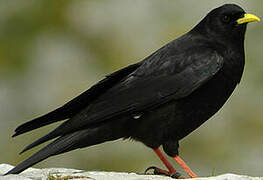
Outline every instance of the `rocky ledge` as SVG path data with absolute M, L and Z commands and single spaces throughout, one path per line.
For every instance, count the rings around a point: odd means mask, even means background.
M 167 177 L 163 176 L 153 175 L 141 175 L 134 173 L 113 172 L 91 171 L 87 171 L 72 169 L 58 168 L 38 169 L 34 168 L 30 168 L 18 175 L 13 175 L 1 176 L 5 173 L 13 167 L 13 166 L 6 164 L 0 164 L 0 180 L 73 180 L 71 179 L 80 180 L 172 180 L 172 178 Z M 221 176 L 209 177 L 205 177 L 195 178 L 195 180 L 263 180 L 263 177 L 252 177 L 240 175 L 230 174 L 219 175 Z

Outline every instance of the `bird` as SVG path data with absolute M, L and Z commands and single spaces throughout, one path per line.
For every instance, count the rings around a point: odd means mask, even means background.
M 186 33 L 165 45 L 141 61 L 123 68 L 110 74 L 81 94 L 62 106 L 44 115 L 18 126 L 15 130 L 14 137 L 50 124 L 60 121 L 65 120 L 53 130 L 24 148 L 22 153 L 50 140 L 54 140 L 6 173 L 7 174 L 17 174 L 41 161 L 53 156 L 74 150 L 118 139 L 131 139 L 142 143 L 153 150 L 164 164 L 167 170 L 156 167 L 146 168 L 154 170 L 154 174 L 163 174 L 177 178 L 184 177 L 172 165 L 160 149 L 161 146 L 164 152 L 175 160 L 186 172 L 191 178 L 198 177 L 187 165 L 179 155 L 179 141 L 198 128 L 218 111 L 225 103 L 241 80 L 245 63 L 244 40 L 248 23 L 261 20 L 255 15 L 246 13 L 241 7 L 235 4 L 225 4 L 212 10 L 196 25 Z

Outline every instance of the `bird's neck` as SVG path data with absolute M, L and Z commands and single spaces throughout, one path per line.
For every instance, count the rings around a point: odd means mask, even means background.
M 243 51 L 244 49 L 244 41 L 247 24 L 242 25 L 242 27 L 235 29 L 229 33 L 219 32 L 217 32 L 217 30 L 207 26 L 207 20 L 205 17 L 201 22 L 194 27 L 194 28 L 188 33 L 197 35 L 202 36 L 206 39 L 210 39 L 210 41 L 211 41 L 224 44 L 236 49 L 236 50 Z
M 234 81 L 233 83 L 239 84 L 238 83 L 240 82 L 243 72 L 245 63 L 244 44 L 244 38 L 239 38 L 235 40 L 235 43 L 231 42 L 233 41 L 232 37 L 231 39 L 225 38 L 219 38 L 211 37 L 213 36 L 208 37 L 207 33 L 203 33 L 202 31 L 198 31 L 194 30 L 189 32 L 188 37 L 196 37 L 195 41 L 198 42 L 204 42 L 207 47 L 215 50 L 224 57 L 227 57 L 225 61 L 225 68 L 229 68 L 229 72 L 227 69 L 226 73 L 226 77 L 228 77 Z M 230 74 L 227 73 L 230 72 Z M 233 76 L 232 78 L 230 77 Z

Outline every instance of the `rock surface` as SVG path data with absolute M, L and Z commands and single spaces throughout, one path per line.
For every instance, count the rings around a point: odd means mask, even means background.
M 13 167 L 13 166 L 6 164 L 0 164 L 0 180 L 69 180 L 73 179 L 80 180 L 172 180 L 172 178 L 162 176 L 154 175 L 141 175 L 134 173 L 107 172 L 95 171 L 87 171 L 71 169 L 59 168 L 38 169 L 34 168 L 30 168 L 18 175 L 13 175 L 1 176 L 5 173 Z M 210 177 L 204 177 L 196 178 L 196 180 L 263 180 L 263 177 L 254 177 L 244 176 L 232 174 L 225 174 L 220 176 Z

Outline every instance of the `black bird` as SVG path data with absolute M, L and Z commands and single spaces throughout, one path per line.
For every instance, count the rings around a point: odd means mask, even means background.
M 56 139 L 5 174 L 16 174 L 49 157 L 70 151 L 121 138 L 130 138 L 141 142 L 153 149 L 168 169 L 168 171 L 154 167 L 156 173 L 162 173 L 179 177 L 179 175 L 158 148 L 162 146 L 165 153 L 177 161 L 186 171 L 190 177 L 197 177 L 181 159 L 178 155 L 179 141 L 200 126 L 220 109 L 229 97 L 241 79 L 245 63 L 244 48 L 244 39 L 247 23 L 261 20 L 253 14 L 247 14 L 240 6 L 233 4 L 227 4 L 210 11 L 205 18 L 191 30 L 177 39 L 172 41 L 142 61 L 124 68 L 107 76 L 82 94 L 52 112 L 20 125 L 15 131 L 13 137 L 61 120 L 68 119 L 52 131 L 26 147 L 22 152 L 26 151 L 49 140 Z

